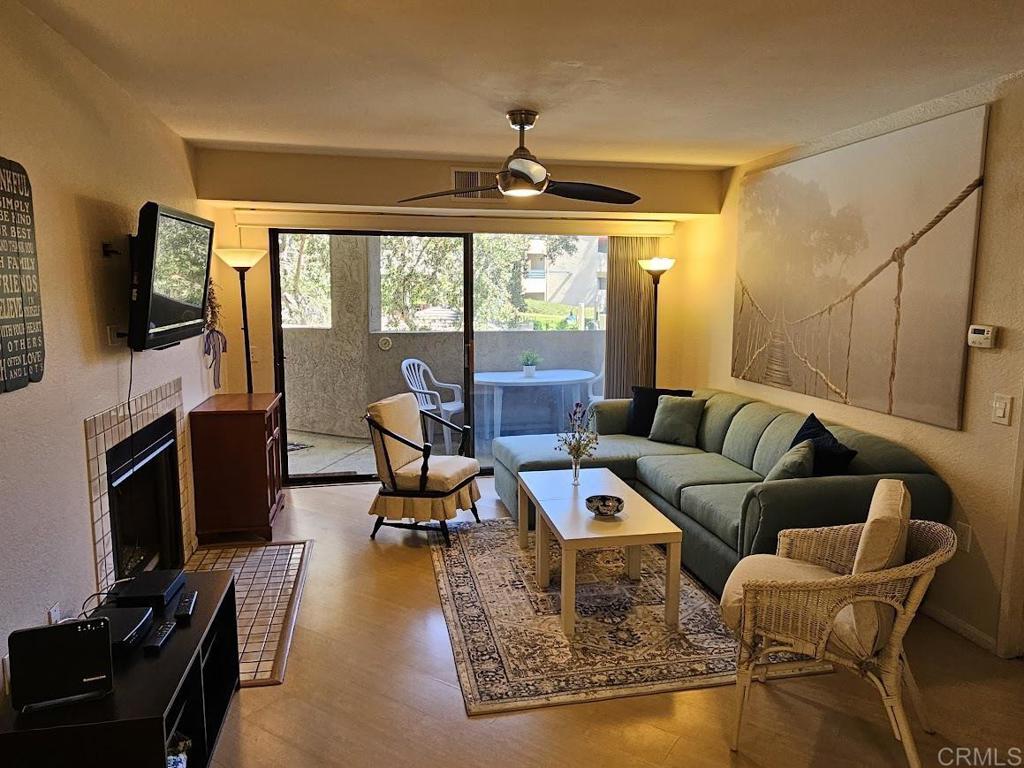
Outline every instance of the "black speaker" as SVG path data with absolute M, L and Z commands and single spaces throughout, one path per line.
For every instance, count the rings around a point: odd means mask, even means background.
M 23 711 L 104 696 L 112 691 L 113 683 L 110 629 L 107 618 L 89 619 L 14 631 L 9 636 L 11 703 L 16 710 Z

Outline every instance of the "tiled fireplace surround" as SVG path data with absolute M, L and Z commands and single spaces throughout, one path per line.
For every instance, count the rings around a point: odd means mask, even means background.
M 106 451 L 129 436 L 170 411 L 175 411 L 183 549 L 183 563 L 197 549 L 192 484 L 191 457 L 181 395 L 181 379 L 177 378 L 85 420 L 86 451 L 94 551 L 95 555 L 97 591 L 106 591 L 115 580 L 111 533 L 107 472 Z

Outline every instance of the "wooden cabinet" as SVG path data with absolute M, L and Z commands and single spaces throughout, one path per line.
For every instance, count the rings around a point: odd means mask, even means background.
M 227 394 L 212 396 L 189 413 L 190 422 L 196 514 L 196 531 L 200 543 L 208 543 L 248 534 L 271 540 L 273 519 L 284 504 L 281 468 L 281 398 L 279 394 Z

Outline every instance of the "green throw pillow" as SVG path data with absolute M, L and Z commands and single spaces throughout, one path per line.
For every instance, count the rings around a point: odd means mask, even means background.
M 698 398 L 660 395 L 649 437 L 653 441 L 695 447 L 697 443 L 697 435 L 707 400 Z
M 790 448 L 786 453 L 782 455 L 765 477 L 765 481 L 779 480 L 812 477 L 814 468 L 815 448 L 813 440 L 807 439 Z

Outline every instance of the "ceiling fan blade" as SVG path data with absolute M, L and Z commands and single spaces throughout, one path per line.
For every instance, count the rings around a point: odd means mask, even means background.
M 404 199 L 398 201 L 398 203 L 402 203 L 444 196 L 497 190 L 498 187 L 495 183 L 490 185 L 468 188 L 459 188 L 420 195 Z
M 580 182 L 568 182 L 551 180 L 546 189 L 546 193 L 566 198 L 586 201 L 625 205 L 632 204 L 640 200 L 639 196 L 630 192 L 606 186 Z

